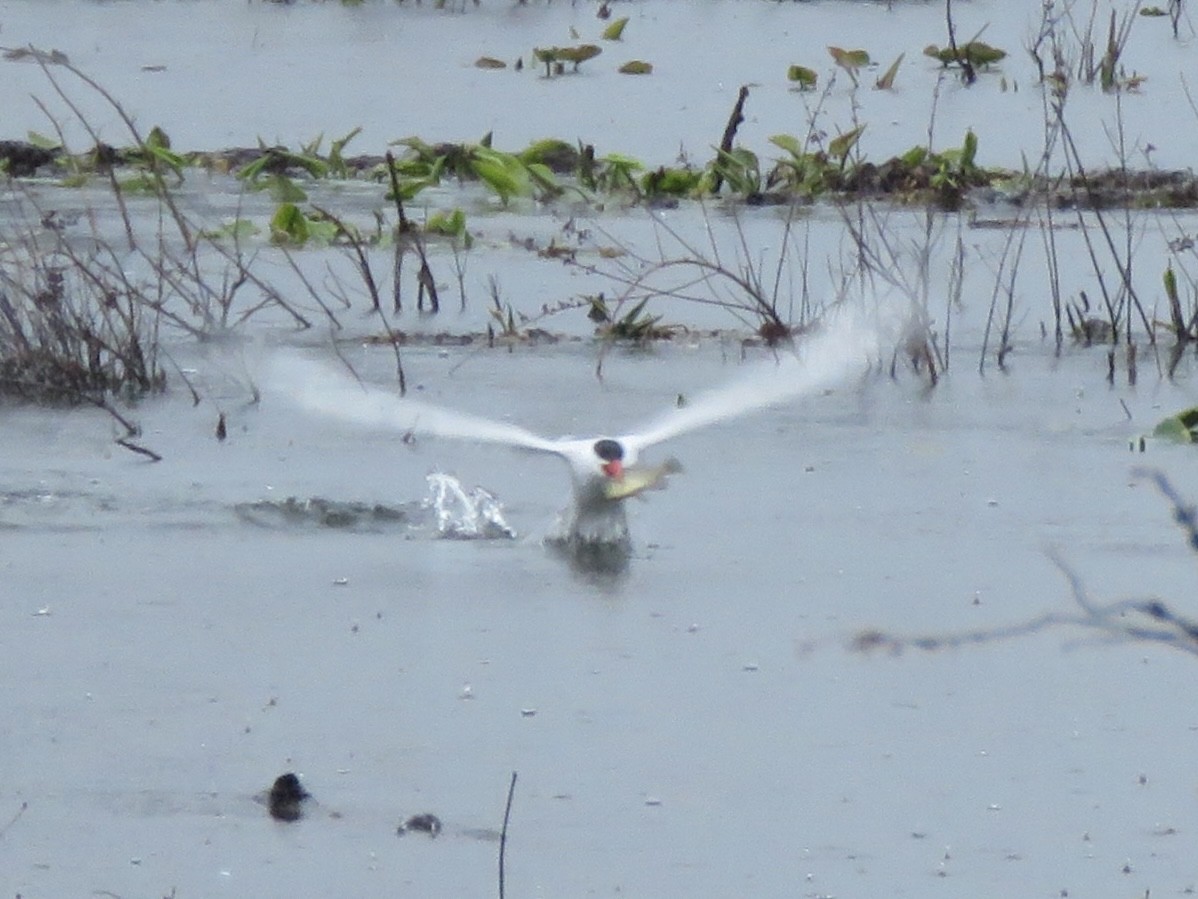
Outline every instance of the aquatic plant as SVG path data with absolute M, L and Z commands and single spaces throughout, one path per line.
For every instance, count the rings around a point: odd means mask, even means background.
M 521 337 L 520 329 L 517 320 L 517 314 L 511 304 L 502 302 L 499 281 L 494 275 L 488 275 L 488 289 L 491 299 L 491 305 L 488 311 L 493 323 L 488 323 L 488 341 L 493 344 L 497 336 L 508 341 L 517 340 Z M 498 335 L 494 329 L 493 324 L 499 327 Z
M 629 21 L 629 17 L 621 17 L 621 18 L 613 20 L 605 27 L 602 33 L 602 39 L 610 41 L 620 41 L 624 31 Z
M 827 49 L 836 66 L 848 74 L 854 88 L 858 87 L 858 73 L 860 69 L 868 66 L 872 63 L 869 53 L 862 49 L 847 50 L 836 46 L 828 46 Z
M 1084 22 L 1078 22 L 1077 15 L 1080 11 L 1075 4 L 1065 4 L 1058 10 L 1051 2 L 1044 5 L 1038 34 L 1025 46 L 1037 68 L 1041 81 L 1055 90 L 1066 88 L 1073 80 L 1090 86 L 1097 81 L 1105 92 L 1136 88 L 1143 82 L 1143 77 L 1125 72 L 1122 62 L 1140 4 L 1139 0 L 1119 18 L 1114 8 L 1110 10 L 1106 39 L 1101 45 L 1095 30 L 1098 25 L 1098 1 L 1092 0 L 1089 13 Z M 1174 37 L 1178 36 L 1174 25 Z
M 183 173 L 185 157 L 174 152 L 165 133 L 156 128 L 143 138 L 132 117 L 104 87 L 68 61 L 49 62 L 51 54 L 38 57 L 49 85 L 93 142 L 91 156 L 102 163 L 96 171 L 107 182 L 121 236 L 114 236 L 92 215 L 90 233 L 71 233 L 52 210 L 41 209 L 31 193 L 22 196 L 30 215 L 22 232 L 4 236 L 10 251 L 2 285 L 10 308 L 5 317 L 16 367 L 36 374 L 47 385 L 54 384 L 53 364 L 60 365 L 57 389 L 71 382 L 93 402 L 97 390 L 128 394 L 163 388 L 166 376 L 158 363 L 158 342 L 163 328 L 173 328 L 205 341 L 223 335 L 266 307 L 282 310 L 300 327 L 309 327 L 308 318 L 254 272 L 240 245 L 245 233 L 237 228 L 218 236 L 195 224 L 182 210 L 174 192 Z M 102 142 L 68 87 L 78 85 L 99 98 L 117 115 L 133 142 L 133 149 L 118 154 Z M 133 184 L 157 202 L 156 214 L 134 216 L 126 200 L 129 168 L 137 170 Z M 60 355 L 49 355 L 39 343 L 51 335 Z
M 465 283 L 466 263 L 467 254 L 474 246 L 474 239 L 467 228 L 465 213 L 460 209 L 455 209 L 449 212 L 436 212 L 429 217 L 424 226 L 425 235 L 448 237 L 453 257 L 455 272 L 458 284 L 461 310 L 465 310 L 467 302 Z
M 746 198 L 760 196 L 764 183 L 757 155 L 747 148 L 734 146 L 731 150 L 717 149 L 717 158 L 709 165 L 710 177 L 706 182 L 711 184 L 712 194 L 718 190 L 715 185 L 727 185 L 733 193 Z
M 602 48 L 594 44 L 582 44 L 574 46 L 562 47 L 556 46 L 545 48 L 534 48 L 533 54 L 537 61 L 546 66 L 546 78 L 565 73 L 564 63 L 572 63 L 572 72 L 578 72 L 580 64 L 602 54 Z
M 642 343 L 672 338 L 680 329 L 676 326 L 664 326 L 660 323 L 664 316 L 650 314 L 645 310 L 650 298 L 645 297 L 631 305 L 627 311 L 609 308 L 604 295 L 600 293 L 586 298 L 589 304 L 588 318 L 597 324 L 599 336 L 608 341 Z
M 620 74 L 637 75 L 648 75 L 653 73 L 653 64 L 642 60 L 631 60 L 621 65 L 617 70 Z
M 958 46 L 949 46 L 941 48 L 934 44 L 929 45 L 923 49 L 923 55 L 939 60 L 944 68 L 954 65 L 962 67 L 968 65 L 974 69 L 988 69 L 1007 56 L 1007 52 L 977 40 L 972 40 Z
M 684 167 L 666 167 L 662 166 L 641 176 L 640 183 L 642 194 L 650 200 L 662 197 L 683 197 L 696 196 L 702 191 L 706 176 L 706 172 Z
M 599 228 L 596 232 L 620 252 L 601 254 L 602 263 L 576 262 L 572 264 L 612 281 L 621 289 L 615 300 L 615 309 L 627 304 L 641 319 L 650 307 L 644 301 L 693 303 L 721 308 L 753 330 L 760 339 L 772 345 L 788 341 L 793 333 L 808 326 L 819 311 L 809 305 L 803 249 L 793 244 L 794 205 L 784 220 L 780 244 L 772 264 L 757 250 L 751 247 L 734 207 L 718 224 L 705 216 L 709 245 L 704 248 L 690 241 L 662 217 L 654 215 L 651 220 L 658 235 L 655 241 L 657 255 L 651 257 Z M 803 285 L 795 294 L 791 266 L 800 265 Z M 722 245 L 717 235 L 726 230 L 730 226 L 729 247 Z
M 478 180 L 493 191 L 505 206 L 514 197 L 533 197 L 544 200 L 559 195 L 562 190 L 551 168 L 544 161 L 536 161 L 539 154 L 549 152 L 543 141 L 526 151 L 527 156 L 494 150 L 489 133 L 477 144 L 445 144 L 431 145 L 414 136 L 393 142 L 408 148 L 407 158 L 391 162 L 392 194 L 406 201 L 411 199 L 422 189 L 437 184 L 444 175 L 453 175 L 462 180 Z
M 278 207 L 270 222 L 271 242 L 301 246 L 311 241 L 323 244 L 331 243 L 338 235 L 344 231 L 344 227 L 333 223 L 326 216 L 319 214 L 309 215 L 302 211 L 295 203 L 285 202 Z
M 893 88 L 896 76 L 900 66 L 905 58 L 905 53 L 901 53 L 885 71 L 875 82 L 875 88 L 881 90 L 890 90 Z
M 793 64 L 788 67 L 787 74 L 787 79 L 792 82 L 797 84 L 800 90 L 812 90 L 816 87 L 818 79 L 818 74 L 814 69 L 797 64 Z
M 166 379 L 157 354 L 159 317 L 111 266 L 105 248 L 83 249 L 76 248 L 49 212 L 37 225 L 30 223 L 24 233 L 0 233 L 0 242 L 18 251 L 0 256 L 0 394 L 43 403 L 101 402 L 110 394 L 135 396 L 164 389 Z

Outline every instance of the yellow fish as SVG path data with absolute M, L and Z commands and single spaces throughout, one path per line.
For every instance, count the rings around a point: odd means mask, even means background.
M 623 469 L 620 477 L 607 480 L 604 485 L 604 496 L 610 500 L 623 500 L 651 489 L 664 489 L 668 476 L 682 472 L 684 468 L 676 458 L 670 457 L 657 466 L 643 467 L 636 466 Z

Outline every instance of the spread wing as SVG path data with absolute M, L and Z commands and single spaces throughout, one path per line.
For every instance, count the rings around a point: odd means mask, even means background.
M 796 353 L 786 352 L 774 362 L 755 365 L 729 383 L 697 396 L 685 406 L 672 410 L 652 422 L 640 431 L 620 438 L 625 443 L 640 448 L 656 444 L 683 433 L 740 416 L 829 388 L 862 368 L 877 347 L 877 332 L 862 326 L 846 315 L 831 321 L 824 330 L 804 338 Z
M 547 439 L 518 426 L 441 408 L 359 384 L 342 371 L 292 356 L 280 356 L 270 364 L 266 381 L 272 392 L 284 395 L 303 409 L 366 427 L 484 443 L 500 444 L 531 451 L 567 456 L 574 450 L 572 442 Z

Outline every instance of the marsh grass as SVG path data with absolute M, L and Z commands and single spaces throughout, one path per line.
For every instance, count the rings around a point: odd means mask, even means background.
M 66 239 L 63 224 L 47 212 L 34 221 L 27 220 L 23 231 L 2 236 L 6 250 L 0 258 L 0 391 L 10 397 L 42 403 L 58 404 L 100 400 L 109 393 L 134 397 L 162 389 L 166 383 L 157 352 L 160 318 L 131 290 L 127 278 L 115 271 L 104 247 L 94 245 L 82 250 Z
M 792 205 L 783 218 L 777 248 L 769 251 L 752 248 L 738 210 L 732 207 L 717 219 L 706 205 L 701 205 L 706 243 L 694 242 L 662 217 L 650 213 L 654 236 L 652 253 L 645 252 L 598 227 L 595 232 L 620 251 L 597 263 L 573 263 L 616 284 L 618 290 L 611 314 L 612 321 L 621 318 L 626 307 L 641 315 L 652 300 L 654 307 L 666 301 L 719 307 L 771 346 L 785 341 L 808 325 L 822 312 L 812 301 L 805 262 L 806 256 L 796 239 L 797 207 Z
M 105 225 L 104 211 L 88 206 L 80 216 L 67 218 L 41 205 L 33 192 L 16 183 L 18 212 L 0 227 L 0 393 L 27 401 L 104 403 L 107 395 L 132 398 L 165 389 L 161 344 L 164 329 L 177 330 L 199 340 L 221 339 L 267 308 L 282 310 L 298 328 L 311 327 L 311 320 L 254 270 L 255 254 L 245 252 L 236 230 L 229 240 L 206 233 L 185 212 L 177 194 L 183 170 L 166 137 L 156 129 L 144 138 L 131 116 L 109 92 L 62 55 L 29 49 L 51 89 L 93 142 L 92 171 L 80 168 L 77 177 L 101 180 L 116 211 L 116 230 Z M 123 167 L 82 112 L 71 87 L 95 93 L 116 113 L 134 142 Z M 78 161 L 82 156 L 68 153 L 59 121 L 50 119 L 63 144 L 63 157 Z
M 1123 64 L 1125 50 L 1142 5 L 1141 0 L 1136 0 L 1121 16 L 1111 7 L 1104 41 L 1101 35 L 1102 21 L 1099 16 L 1108 8 L 1096 0 L 1091 0 L 1087 13 L 1083 4 L 1067 0 L 1045 0 L 1037 33 L 1026 46 L 1043 83 L 1055 82 L 1093 84 L 1097 81 L 1104 91 L 1112 92 L 1136 83 L 1136 76 L 1126 74 Z M 1176 14 L 1180 17 L 1180 1 Z

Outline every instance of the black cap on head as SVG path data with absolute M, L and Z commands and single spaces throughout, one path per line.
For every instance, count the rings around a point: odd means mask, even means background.
M 623 459 L 624 454 L 624 450 L 622 446 L 618 441 L 604 438 L 597 441 L 594 445 L 594 450 L 597 456 L 605 462 L 609 462 Z

